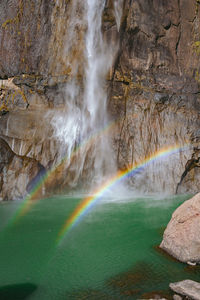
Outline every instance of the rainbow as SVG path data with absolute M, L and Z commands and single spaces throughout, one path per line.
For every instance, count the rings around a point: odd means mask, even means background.
M 31 208 L 38 200 L 41 196 L 42 192 L 41 191 L 42 187 L 51 180 L 51 176 L 58 170 L 68 162 L 66 161 L 70 161 L 77 155 L 78 155 L 81 150 L 88 147 L 92 145 L 94 141 L 102 136 L 107 134 L 119 124 L 123 119 L 124 121 L 124 117 L 123 117 L 117 120 L 112 121 L 107 124 L 103 128 L 89 136 L 89 138 L 84 140 L 82 143 L 75 148 L 70 157 L 69 156 L 65 156 L 60 162 L 51 169 L 47 171 L 44 175 L 40 177 L 38 181 L 30 192 L 24 199 L 22 203 L 13 216 L 10 221 L 9 224 L 13 224 L 26 214 L 28 213 Z
M 124 171 L 119 171 L 113 176 L 106 181 L 103 185 L 99 187 L 93 192 L 91 196 L 85 198 L 77 207 L 72 214 L 66 221 L 58 234 L 57 243 L 59 244 L 65 236 L 67 232 L 77 224 L 78 224 L 83 217 L 97 204 L 107 190 L 115 184 L 121 180 L 129 176 L 132 176 L 145 167 L 154 161 L 158 159 L 164 158 L 169 155 L 171 155 L 179 151 L 187 148 L 189 144 L 185 144 L 184 146 L 178 145 L 165 147 L 160 150 L 156 151 L 154 154 L 150 155 L 138 163 L 135 164 L 129 168 Z
M 19 219 L 29 212 L 31 208 L 38 200 L 36 201 L 32 199 L 38 199 L 42 197 L 38 194 L 42 194 L 41 189 L 44 185 L 46 183 L 48 183 L 48 180 L 51 180 L 51 174 L 52 176 L 55 172 L 69 161 L 70 161 L 81 151 L 85 148 L 90 147 L 94 142 L 97 139 L 104 135 L 108 134 L 110 130 L 111 130 L 118 124 L 120 120 L 118 121 L 116 123 L 116 121 L 108 123 L 104 128 L 92 134 L 89 138 L 85 140 L 79 145 L 75 148 L 70 157 L 68 155 L 63 158 L 62 159 L 58 164 L 48 171 L 42 176 L 39 179 L 37 183 L 36 183 L 31 191 L 24 199 L 18 210 L 17 210 L 12 218 L 9 223 L 10 224 L 16 223 Z

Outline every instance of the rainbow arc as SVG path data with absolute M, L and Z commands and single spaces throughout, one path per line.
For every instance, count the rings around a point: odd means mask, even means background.
M 146 167 L 151 163 L 159 159 L 165 158 L 168 156 L 188 148 L 189 144 L 185 144 L 184 146 L 178 145 L 164 147 L 140 161 L 140 162 L 135 164 L 126 170 L 124 171 L 118 171 L 115 175 L 111 177 L 103 184 L 94 191 L 91 196 L 84 198 L 71 215 L 65 222 L 62 227 L 58 235 L 57 243 L 59 244 L 65 236 L 69 230 L 79 223 L 84 216 L 98 203 L 106 191 L 120 181 L 124 179 L 129 176 L 133 176 L 139 171 Z

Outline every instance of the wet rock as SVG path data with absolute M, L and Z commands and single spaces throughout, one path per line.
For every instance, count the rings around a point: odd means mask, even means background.
M 135 299 L 171 299 L 169 291 L 156 290 L 154 291 L 144 293 L 144 286 L 149 284 L 156 287 L 162 279 L 162 275 L 154 270 L 151 265 L 144 263 L 140 262 L 134 266 L 128 271 L 117 275 L 108 280 L 108 287 L 118 292 L 123 296 L 129 296 Z
M 155 299 L 160 300 L 166 300 L 169 298 L 165 297 L 166 295 L 162 292 L 149 292 L 151 293 L 146 293 L 142 295 L 139 299 L 146 300 L 144 299 L 153 300 Z
M 195 147 L 191 159 L 187 161 L 186 166 L 185 164 L 185 169 L 181 177 L 180 181 L 177 186 L 176 192 L 179 193 L 184 193 L 186 194 L 190 192 L 196 193 L 199 192 L 199 185 L 198 183 L 200 179 L 200 149 L 199 149 Z M 191 188 L 190 183 L 193 181 L 195 181 L 192 187 Z
M 14 154 L 8 145 L 4 140 L 0 138 L 0 171 L 2 171 L 5 165 L 8 165 L 10 163 L 14 156 Z
M 190 280 L 184 280 L 179 282 L 173 283 L 172 283 L 169 285 L 172 290 L 177 293 L 183 296 L 185 296 L 189 298 L 189 299 L 200 300 L 200 283 Z M 182 299 L 181 297 L 180 299 Z
M 110 112 L 114 119 L 118 122 L 116 131 L 114 133 L 113 142 L 119 168 L 124 169 L 140 161 L 165 145 L 185 144 L 190 145 L 178 154 L 171 157 L 166 157 L 164 162 L 152 164 L 137 176 L 133 176 L 130 182 L 135 188 L 142 187 L 145 192 L 159 192 L 175 193 L 188 161 L 192 159 L 194 148 L 199 145 L 198 130 L 200 125 L 199 110 L 199 83 L 195 74 L 200 65 L 199 57 L 193 48 L 194 41 L 188 31 L 193 30 L 198 34 L 200 12 L 196 5 L 196 1 L 189 2 L 183 1 L 137 1 L 125 1 L 123 19 L 120 38 L 120 51 L 115 66 L 112 85 L 110 105 Z M 196 167 L 185 179 L 179 187 L 178 193 L 191 192 L 197 192 L 199 184 L 199 171 Z M 164 169 L 167 170 L 168 176 L 162 181 Z
M 69 292 L 66 296 L 66 299 L 72 299 L 77 300 L 81 299 L 96 300 L 114 300 L 117 298 L 113 296 L 106 293 L 106 292 L 99 290 L 95 290 L 87 289 L 89 290 L 78 291 L 70 293 Z
M 182 194 L 196 193 L 199 192 L 199 184 L 198 184 L 200 181 L 200 168 L 198 167 L 193 167 L 182 179 L 180 183 L 178 184 L 177 189 L 177 193 Z M 194 182 L 192 186 L 191 185 L 192 180 Z
M 164 233 L 163 240 L 160 246 L 162 249 L 166 251 L 177 259 L 183 262 L 200 263 L 200 210 L 200 192 L 191 199 L 186 201 L 179 207 L 176 210 L 173 214 L 171 219 Z
M 173 300 L 182 300 L 182 297 L 179 295 L 175 294 L 173 297 Z
M 0 200 L 7 200 L 20 199 L 24 197 L 27 193 L 32 191 L 30 190 L 35 187 L 32 185 L 38 183 L 35 181 L 39 178 L 40 180 L 44 173 L 44 169 L 36 160 L 29 158 L 16 155 L 10 148 L 4 140 L 0 138 Z
M 139 188 L 146 192 L 188 193 L 198 191 L 200 172 L 198 166 L 192 169 L 181 179 L 185 171 L 185 167 L 192 158 L 195 146 L 200 146 L 199 129 L 200 125 L 199 74 L 200 67 L 199 52 L 200 10 L 196 0 L 186 1 L 171 0 L 167 1 L 124 0 L 121 22 L 116 23 L 113 11 L 114 4 L 113 0 L 108 0 L 102 18 L 103 22 L 102 27 L 106 41 L 118 41 L 119 49 L 114 63 L 108 75 L 109 101 L 109 112 L 116 125 L 111 137 L 118 168 L 123 170 L 151 155 L 161 148 L 174 145 L 180 144 L 180 148 L 186 144 L 190 146 L 174 155 L 166 158 L 164 162 L 155 163 L 136 176 L 131 177 L 129 182 L 135 189 Z M 56 115 L 67 107 L 65 89 L 65 85 L 69 83 L 72 77 L 74 68 L 78 70 L 76 79 L 82 93 L 84 74 L 83 67 L 85 63 L 83 56 L 85 37 L 87 24 L 75 20 L 81 20 L 84 12 L 83 1 L 77 1 L 77 8 L 73 9 L 73 1 L 63 1 L 31 0 L 9 1 L 3 0 L 1 4 L 0 19 L 0 77 L 5 82 L 2 90 L 0 86 L 0 134 L 16 154 L 35 159 L 46 167 L 56 165 L 64 154 L 60 151 L 62 147 L 53 136 L 52 123 L 52 115 Z M 70 39 L 71 29 L 73 33 L 73 43 Z M 162 176 L 166 169 L 169 176 Z M 63 182 L 67 174 L 63 173 Z

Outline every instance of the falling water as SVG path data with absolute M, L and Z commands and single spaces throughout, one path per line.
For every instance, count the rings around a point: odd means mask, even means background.
M 61 157 L 67 154 L 68 160 L 67 167 L 73 172 L 74 176 L 72 184 L 76 184 L 83 172 L 87 169 L 90 176 L 89 180 L 92 179 L 93 183 L 98 183 L 107 175 L 115 171 L 115 162 L 107 134 L 98 134 L 106 127 L 109 122 L 107 111 L 107 104 L 106 77 L 112 65 L 117 48 L 117 44 L 108 44 L 103 38 L 102 29 L 102 15 L 105 5 L 106 0 L 89 0 L 85 1 L 75 0 L 73 4 L 72 12 L 68 26 L 68 30 L 66 50 L 66 58 L 69 60 L 70 52 L 73 47 L 77 49 L 82 49 L 81 53 L 74 61 L 67 61 L 71 69 L 72 67 L 71 78 L 65 86 L 66 111 L 56 116 L 53 120 L 56 135 L 61 142 Z M 117 27 L 119 27 L 121 13 L 120 0 L 117 6 L 115 0 L 113 12 L 116 18 Z M 72 164 L 71 157 L 76 146 L 84 145 L 84 147 L 80 147 L 79 155 Z M 93 136 L 97 136 L 91 143 L 87 143 Z M 79 20 L 77 22 L 77 11 L 82 12 L 79 16 Z M 85 36 L 81 39 L 84 46 L 81 46 L 81 41 L 80 33 Z M 80 77 L 84 79 L 76 79 Z M 78 27 L 79 35 L 77 32 Z
M 113 53 L 106 43 L 104 43 L 101 30 L 102 13 L 104 8 L 105 2 L 104 0 L 99 1 L 95 0 L 87 0 L 88 7 L 87 10 L 87 21 L 88 27 L 86 39 L 86 52 L 85 52 L 87 64 L 86 71 L 84 103 L 85 107 L 85 111 L 89 112 L 89 124 L 90 133 L 93 131 L 99 131 L 106 126 L 108 122 L 107 109 L 107 98 L 105 84 L 105 78 L 112 63 Z M 101 135 L 95 145 L 94 160 L 94 168 L 95 180 L 98 180 L 109 172 L 113 171 L 114 165 L 112 153 L 107 136 Z
M 118 31 L 119 31 L 121 20 L 123 9 L 123 0 L 115 0 L 114 3 L 114 12 L 116 20 L 117 27 Z

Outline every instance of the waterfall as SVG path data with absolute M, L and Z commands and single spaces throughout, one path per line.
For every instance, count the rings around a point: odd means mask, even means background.
M 71 184 L 75 185 L 80 178 L 87 173 L 87 177 L 93 185 L 104 179 L 107 175 L 115 172 L 115 161 L 110 144 L 109 137 L 105 134 L 101 134 L 109 123 L 107 108 L 107 98 L 106 77 L 112 65 L 115 54 L 117 50 L 117 45 L 110 44 L 104 40 L 102 32 L 102 15 L 105 5 L 106 0 L 89 0 L 83 1 L 77 0 L 73 0 L 72 12 L 68 24 L 68 32 L 66 46 L 66 57 L 68 66 L 71 68 L 71 77 L 66 84 L 65 89 L 66 108 L 64 112 L 57 114 L 53 119 L 53 124 L 56 136 L 61 141 L 61 158 L 67 154 L 68 159 L 66 168 L 74 174 Z M 119 28 L 119 20 L 121 13 L 120 0 L 117 6 L 115 0 L 113 10 L 116 20 L 117 27 Z M 76 159 L 72 158 L 74 149 L 78 146 L 80 146 Z M 75 58 L 72 54 L 73 50 L 81 52 Z
M 118 31 L 119 31 L 121 20 L 123 9 L 123 0 L 114 0 L 114 11 L 117 27 Z

